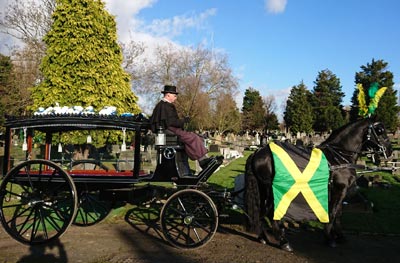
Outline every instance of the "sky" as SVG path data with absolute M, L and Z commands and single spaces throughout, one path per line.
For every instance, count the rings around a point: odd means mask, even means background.
M 239 94 L 236 102 L 241 103 L 245 90 L 250 87 L 258 90 L 263 97 L 275 95 L 278 108 L 282 106 L 292 87 L 302 82 L 311 90 L 320 71 L 328 69 L 340 79 L 345 97 L 343 103 L 349 105 L 355 86 L 355 73 L 372 61 L 381 59 L 388 63 L 388 70 L 394 74 L 395 89 L 400 90 L 400 20 L 398 16 L 400 1 L 394 0 L 248 0 L 137 0 L 133 1 L 121 0 L 103 0 L 110 13 L 116 16 L 119 39 L 122 43 L 131 39 L 142 42 L 150 49 L 161 43 L 173 43 L 178 46 L 187 46 L 196 47 L 200 44 L 206 47 L 227 54 L 230 65 L 239 81 Z M 0 35 L 1 51 L 7 38 Z M 0 8 L 11 0 L 0 0 Z

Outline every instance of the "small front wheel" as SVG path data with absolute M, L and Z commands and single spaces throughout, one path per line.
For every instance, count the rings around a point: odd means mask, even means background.
M 161 227 L 166 240 L 175 247 L 186 249 L 193 249 L 203 246 L 211 240 L 215 234 L 218 226 L 218 213 L 215 205 L 211 198 L 203 192 L 193 189 L 185 189 L 175 193 L 167 200 L 162 209 L 160 217 L 161 221 Z
M 0 186 L 0 220 L 6 232 L 19 242 L 32 245 L 45 243 L 58 238 L 62 235 L 74 220 L 77 206 L 76 188 L 72 179 L 59 165 L 47 160 L 28 160 L 16 166 L 7 173 Z

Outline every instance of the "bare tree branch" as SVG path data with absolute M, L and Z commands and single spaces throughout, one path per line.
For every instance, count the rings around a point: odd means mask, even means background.
M 42 0 L 39 2 L 32 0 L 15 0 L 6 8 L 4 12 L 1 12 L 0 27 L 1 32 L 8 34 L 16 38 L 21 40 L 25 43 L 39 43 L 50 28 L 52 23 L 51 17 L 56 5 L 55 0 Z

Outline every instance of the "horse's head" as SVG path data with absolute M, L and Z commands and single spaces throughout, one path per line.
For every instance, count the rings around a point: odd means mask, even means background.
M 336 156 L 335 160 L 339 163 L 344 162 L 354 162 L 362 152 L 365 153 L 372 154 L 374 160 L 379 161 L 379 157 L 382 156 L 386 159 L 390 157 L 392 153 L 392 147 L 383 124 L 379 122 L 375 122 L 373 118 L 363 118 L 355 122 L 349 123 L 332 132 L 326 141 L 322 143 L 319 147 L 323 149 L 325 148 Z
M 367 132 L 364 139 L 363 150 L 368 153 L 372 153 L 374 160 L 379 160 L 379 156 L 383 156 L 384 159 L 388 159 L 392 154 L 392 146 L 389 138 L 388 138 L 386 130 L 382 122 L 375 122 L 369 124 Z

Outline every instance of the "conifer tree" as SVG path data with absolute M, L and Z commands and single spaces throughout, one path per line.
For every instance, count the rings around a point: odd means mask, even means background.
M 312 107 L 309 101 L 311 94 L 303 82 L 298 85 L 292 87 L 287 103 L 286 108 L 284 114 L 284 118 L 286 125 L 292 133 L 303 132 L 309 133 L 312 132 L 313 118 Z
M 117 42 L 116 25 L 115 18 L 106 11 L 104 3 L 100 0 L 57 0 L 56 10 L 53 14 L 53 23 L 51 28 L 44 38 L 47 48 L 46 54 L 40 67 L 45 79 L 32 89 L 32 96 L 34 103 L 31 110 L 35 111 L 39 107 L 46 107 L 53 106 L 56 102 L 63 106 L 93 106 L 97 111 L 106 106 L 116 106 L 118 113 L 128 112 L 139 113 L 139 108 L 136 103 L 137 99 L 130 86 L 130 77 L 121 66 L 123 58 L 121 49 Z
M 341 126 L 344 124 L 344 113 L 342 109 L 342 101 L 344 94 L 341 89 L 340 80 L 330 70 L 326 69 L 319 72 L 316 80 L 314 83 L 315 85 L 312 92 L 311 100 L 311 104 L 313 108 L 314 118 L 314 123 L 313 127 L 315 131 L 324 132 L 328 132 Z
M 7 107 L 7 103 L 3 100 L 7 99 L 7 91 L 12 90 L 12 84 L 10 78 L 11 78 L 12 64 L 10 57 L 0 54 L 0 97 L 1 95 L 0 104 L 0 132 L 4 132 L 3 126 L 5 119 L 4 121 L 4 116 L 5 110 Z
M 250 87 L 250 88 L 246 89 L 244 99 L 243 97 L 242 118 L 242 126 L 244 130 L 248 129 L 253 130 L 263 130 L 265 126 L 265 110 L 262 98 L 258 90 L 256 90 Z

